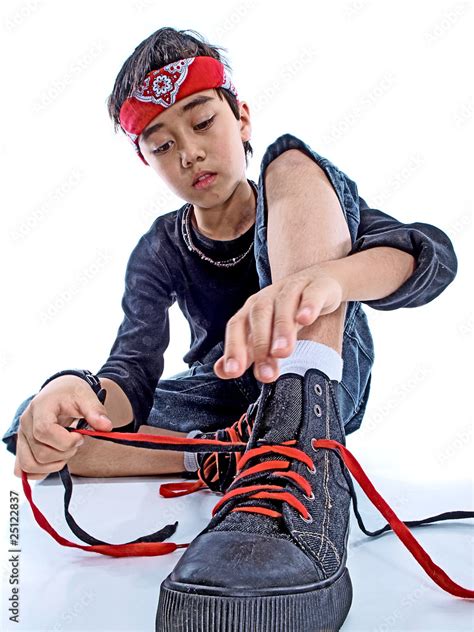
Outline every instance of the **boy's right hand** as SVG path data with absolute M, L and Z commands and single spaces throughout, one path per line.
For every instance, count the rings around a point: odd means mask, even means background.
M 98 431 L 111 431 L 113 426 L 104 406 L 86 381 L 74 375 L 64 375 L 51 381 L 33 398 L 21 416 L 17 437 L 16 456 L 14 475 L 21 478 L 21 470 L 26 471 L 28 479 L 39 480 L 44 479 L 49 473 L 60 471 L 64 466 L 78 451 L 85 439 L 78 434 L 64 429 L 76 419 L 84 418 L 92 428 Z

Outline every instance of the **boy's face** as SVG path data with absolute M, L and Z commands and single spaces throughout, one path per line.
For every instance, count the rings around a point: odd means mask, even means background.
M 177 196 L 201 208 L 209 208 L 222 203 L 229 198 L 239 183 L 246 180 L 245 152 L 242 143 L 251 139 L 251 126 L 248 106 L 244 101 L 239 104 L 241 120 L 237 120 L 225 99 L 220 100 L 214 89 L 207 89 L 193 94 L 179 101 L 162 112 L 149 123 L 139 137 L 139 147 L 147 162 Z M 208 171 L 217 174 L 213 181 L 202 189 L 192 185 L 196 177 L 200 171 Z

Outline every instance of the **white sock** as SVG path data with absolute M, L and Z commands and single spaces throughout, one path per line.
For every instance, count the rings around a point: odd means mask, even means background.
M 198 461 L 196 453 L 185 452 L 183 453 L 184 459 L 184 466 L 186 471 L 192 472 L 196 472 L 198 469 Z M 186 438 L 193 438 L 197 435 L 203 432 L 200 430 L 193 430 L 186 435 Z
M 308 340 L 297 340 L 293 353 L 288 357 L 279 359 L 279 375 L 286 373 L 295 373 L 304 376 L 307 370 L 313 368 L 320 370 L 327 375 L 330 380 L 335 380 L 340 383 L 342 377 L 343 363 L 342 357 L 332 348 L 321 343 Z

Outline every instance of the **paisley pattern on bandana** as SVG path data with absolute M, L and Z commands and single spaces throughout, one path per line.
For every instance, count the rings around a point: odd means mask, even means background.
M 175 103 L 179 88 L 186 78 L 188 71 L 188 67 L 193 63 L 195 58 L 189 58 L 168 65 L 159 70 L 152 71 L 137 90 L 132 94 L 136 99 L 143 102 L 151 102 L 165 108 L 169 107 Z
M 225 70 L 224 69 L 223 76 L 223 81 L 222 88 L 228 89 L 231 92 L 236 96 L 237 96 L 237 91 L 229 76 Z

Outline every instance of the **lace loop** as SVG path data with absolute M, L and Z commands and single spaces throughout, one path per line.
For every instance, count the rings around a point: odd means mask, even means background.
M 242 470 L 250 459 L 271 452 L 292 458 L 300 461 L 306 465 L 310 469 L 314 467 L 314 462 L 307 454 L 298 448 L 294 448 L 284 444 L 279 445 L 266 445 L 248 450 L 242 457 L 239 463 L 238 472 Z
M 306 453 L 297 448 L 281 444 L 283 445 L 266 445 L 249 449 L 240 460 L 239 473 L 234 482 L 251 475 L 265 473 L 271 476 L 286 478 L 294 482 L 309 500 L 314 497 L 310 483 L 301 475 L 293 471 L 286 471 L 282 472 L 277 470 L 283 469 L 287 470 L 290 465 L 290 461 L 267 460 L 250 467 L 245 471 L 241 471 L 251 459 L 269 454 L 276 454 L 285 456 L 305 464 L 307 468 L 314 468 L 314 463 Z M 244 497 L 243 500 L 262 499 L 285 502 L 297 510 L 300 516 L 308 520 L 310 515 L 304 504 L 290 492 L 286 491 L 281 485 L 255 484 L 229 490 L 215 506 L 212 513 L 213 516 L 230 500 L 236 497 Z M 271 513 L 281 515 L 280 513 L 271 509 L 263 508 L 258 505 L 246 505 L 246 511 L 271 515 Z M 276 491 L 266 492 L 270 489 Z

